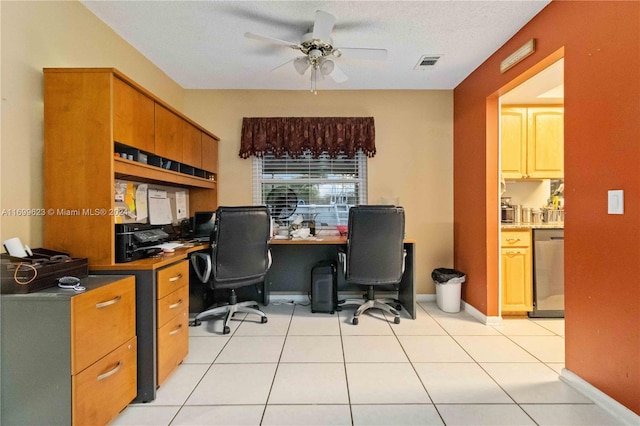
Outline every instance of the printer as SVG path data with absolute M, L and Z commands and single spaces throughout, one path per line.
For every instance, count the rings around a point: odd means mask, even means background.
M 115 251 L 116 263 L 122 263 L 156 255 L 162 251 L 160 248 L 154 247 L 170 240 L 173 232 L 171 225 L 153 225 L 145 224 L 132 223 L 128 224 L 115 224 Z

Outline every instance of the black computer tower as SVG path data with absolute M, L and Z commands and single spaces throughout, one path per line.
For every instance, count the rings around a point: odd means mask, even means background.
M 335 261 L 323 261 L 318 263 L 312 268 L 311 279 L 311 309 L 312 313 L 321 312 L 329 313 L 333 314 L 337 309 L 338 302 L 337 297 L 337 267 Z

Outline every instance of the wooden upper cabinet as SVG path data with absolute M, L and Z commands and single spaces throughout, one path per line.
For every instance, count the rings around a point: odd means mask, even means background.
M 157 103 L 155 105 L 155 154 L 179 162 L 183 162 L 183 126 L 184 120 L 180 117 Z
M 501 114 L 501 163 L 502 177 L 508 179 L 517 179 L 521 178 L 526 174 L 527 154 L 526 150 L 527 126 L 527 108 L 503 108 Z
M 564 109 L 561 107 L 541 107 L 539 108 L 528 108 L 528 114 L 527 159 L 528 177 L 533 178 L 564 178 Z
M 197 168 L 201 168 L 202 148 L 202 132 L 197 128 L 188 122 L 183 120 L 182 145 L 182 162 L 186 164 Z
M 506 179 L 555 179 L 564 177 L 564 136 L 564 108 L 552 106 L 536 106 L 534 107 L 503 107 L 501 111 L 501 145 L 500 152 L 502 177 Z
M 218 174 L 218 141 L 205 133 L 202 133 L 202 143 L 201 168 L 209 172 Z
M 113 133 L 114 141 L 149 152 L 154 152 L 154 101 L 118 78 L 113 77 Z

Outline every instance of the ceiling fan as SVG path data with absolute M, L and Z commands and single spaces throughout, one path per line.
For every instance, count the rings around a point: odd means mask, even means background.
M 343 47 L 337 48 L 333 46 L 333 41 L 330 36 L 333 30 L 336 18 L 328 12 L 317 10 L 313 27 L 309 29 L 307 33 L 302 36 L 299 44 L 267 36 L 246 32 L 245 37 L 274 44 L 290 47 L 303 53 L 303 55 L 292 59 L 276 67 L 272 71 L 292 62 L 295 69 L 300 75 L 304 75 L 308 69 L 311 69 L 311 91 L 317 94 L 316 87 L 317 80 L 329 76 L 337 83 L 342 83 L 348 80 L 347 75 L 335 64 L 334 59 L 339 58 L 343 55 L 359 59 L 384 60 L 387 55 L 386 49 L 366 48 L 355 48 Z

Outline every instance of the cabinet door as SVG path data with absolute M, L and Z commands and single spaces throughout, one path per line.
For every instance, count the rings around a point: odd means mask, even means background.
M 533 298 L 531 280 L 531 250 L 528 248 L 506 248 L 501 250 L 502 270 L 502 309 L 503 313 L 525 313 L 532 310 L 532 300 Z
M 183 121 L 183 132 L 182 145 L 183 153 L 182 162 L 189 165 L 201 169 L 202 149 L 202 132 L 194 126 L 186 121 Z
M 218 141 L 215 139 L 204 133 L 202 133 L 202 169 L 212 173 L 218 173 Z
M 167 109 L 156 103 L 155 106 L 155 154 L 177 162 L 182 162 L 182 153 L 183 155 L 182 143 L 183 119 Z
M 526 164 L 527 112 L 527 108 L 502 108 L 501 115 L 501 150 L 500 152 L 502 177 L 508 179 L 517 179 L 526 177 Z
M 114 112 L 113 125 L 113 135 L 114 141 L 149 152 L 154 152 L 154 101 L 118 78 L 113 78 L 113 108 Z
M 534 178 L 564 178 L 564 116 L 562 107 L 542 107 L 540 108 L 529 108 L 528 111 L 527 164 L 529 177 Z

